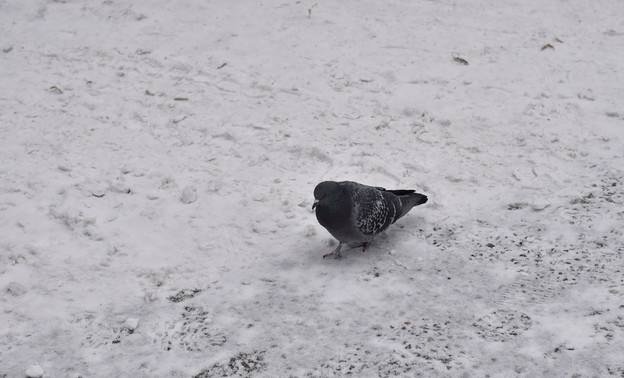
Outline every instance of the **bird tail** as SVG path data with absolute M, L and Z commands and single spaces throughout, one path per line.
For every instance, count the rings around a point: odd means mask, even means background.
M 427 196 L 423 194 L 417 193 L 413 190 L 389 190 L 388 192 L 392 193 L 398 196 L 401 201 L 401 213 L 396 219 L 403 217 L 406 214 L 414 207 L 423 204 L 427 202 L 428 198 Z

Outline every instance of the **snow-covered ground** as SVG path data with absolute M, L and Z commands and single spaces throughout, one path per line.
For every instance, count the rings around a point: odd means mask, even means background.
M 387 376 L 624 376 L 624 4 L 621 0 L 437 1 L 174 1 L 2 0 L 0 12 L 0 377 L 44 376 L 54 377 Z M 311 212 L 313 186 L 328 179 L 354 181 L 391 188 L 412 188 L 427 194 L 431 200 L 402 219 L 365 251 L 348 249 L 341 260 L 322 260 L 333 242 Z

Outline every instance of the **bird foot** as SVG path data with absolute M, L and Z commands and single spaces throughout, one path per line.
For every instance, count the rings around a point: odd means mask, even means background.
M 338 247 L 333 251 L 324 255 L 323 258 L 324 259 L 328 257 L 332 257 L 333 255 L 336 259 L 339 258 L 340 258 L 340 254 L 341 244 L 339 243 Z

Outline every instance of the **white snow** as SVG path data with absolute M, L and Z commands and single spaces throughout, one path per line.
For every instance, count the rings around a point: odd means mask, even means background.
M 139 322 L 139 319 L 130 317 L 125 320 L 122 327 L 130 331 L 134 331 L 138 326 Z
M 182 191 L 181 197 L 180 198 L 183 204 L 189 204 L 195 202 L 197 199 L 197 189 L 191 186 L 186 186 Z
M 36 364 L 29 366 L 25 373 L 27 378 L 39 378 L 43 376 L 44 375 L 44 371 L 40 365 Z
M 29 0 L 0 2 L 0 228 L 0 377 L 38 376 L 62 377 L 379 376 L 622 376 L 624 372 L 624 22 L 622 1 L 359 1 L 144 1 Z M 333 242 L 311 211 L 313 188 L 319 181 L 353 180 L 394 189 L 417 189 L 430 199 L 398 222 L 366 249 L 345 250 L 341 260 L 322 260 Z

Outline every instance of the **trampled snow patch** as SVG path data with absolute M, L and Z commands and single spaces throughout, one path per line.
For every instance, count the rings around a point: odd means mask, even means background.
M 524 2 L 520 4 L 392 1 L 388 2 L 281 3 L 235 2 L 103 2 L 38 0 L 0 3 L 0 75 L 4 87 L 0 99 L 0 324 L 0 376 L 137 377 L 303 376 L 622 376 L 624 372 L 623 178 L 624 96 L 622 70 L 624 39 L 621 2 Z M 322 180 L 349 180 L 396 189 L 415 189 L 428 195 L 430 201 L 400 220 L 366 249 L 345 250 L 340 261 L 320 258 L 336 246 L 311 211 L 313 187 Z

